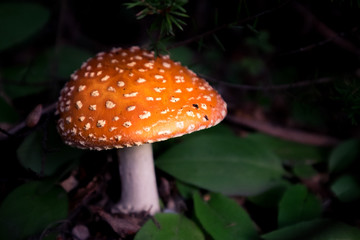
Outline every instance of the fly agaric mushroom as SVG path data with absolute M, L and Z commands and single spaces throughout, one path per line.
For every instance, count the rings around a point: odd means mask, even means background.
M 80 69 L 74 72 L 62 90 L 58 103 L 59 118 L 58 123 L 58 130 L 66 144 L 76 147 L 97 150 L 117 148 L 120 161 L 119 167 L 121 179 L 122 190 L 121 201 L 114 207 L 121 211 L 129 212 L 148 211 L 153 214 L 160 210 L 155 175 L 151 143 L 179 136 L 216 125 L 224 118 L 227 112 L 226 104 L 218 93 L 204 80 L 187 68 L 171 60 L 167 55 L 155 57 L 153 52 L 143 50 L 138 47 L 132 47 L 127 49 L 116 48 L 108 52 L 102 52 L 83 63 Z

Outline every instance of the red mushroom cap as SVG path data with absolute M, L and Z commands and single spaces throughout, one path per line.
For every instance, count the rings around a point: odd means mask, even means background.
M 83 63 L 80 69 L 73 73 L 61 92 L 58 103 L 59 118 L 58 123 L 58 131 L 66 143 L 73 146 L 98 150 L 138 145 L 160 141 L 179 136 L 216 125 L 224 118 L 227 112 L 226 104 L 218 93 L 204 80 L 187 68 L 174 61 L 170 60 L 169 56 L 160 56 L 155 58 L 154 53 L 135 47 L 127 49 L 118 48 L 108 52 L 103 52 Z

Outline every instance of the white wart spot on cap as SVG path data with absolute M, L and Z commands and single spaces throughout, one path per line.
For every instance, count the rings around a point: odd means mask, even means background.
M 101 78 L 101 81 L 106 81 L 111 77 L 109 75 L 105 75 L 105 76 Z
M 99 128 L 104 127 L 106 123 L 106 121 L 104 120 L 98 120 L 96 126 Z
M 144 66 L 150 69 L 152 69 L 154 65 L 154 63 L 152 62 L 147 62 L 149 63 L 145 63 Z
M 161 92 L 166 89 L 165 87 L 161 88 L 162 87 L 155 87 L 154 89 L 155 91 L 160 93 Z
M 127 111 L 131 111 L 135 110 L 136 106 L 132 106 L 134 105 L 127 107 Z
M 144 111 L 142 115 L 141 113 L 139 116 L 140 119 L 145 119 L 150 117 L 151 115 L 152 114 L 148 111 Z
M 195 115 L 193 111 L 187 111 L 186 114 L 191 117 L 195 117 Z
M 160 131 L 159 130 L 158 135 L 166 135 L 171 134 L 171 131 L 169 130 L 163 130 L 165 131 Z
M 81 109 L 83 105 L 81 101 L 76 101 L 75 106 L 77 109 Z
M 208 101 L 211 101 L 211 97 L 206 95 L 202 98 L 204 98 Z
M 181 83 L 185 82 L 184 77 L 182 76 L 178 76 L 178 75 L 173 78 L 175 78 L 175 82 L 177 83 Z
M 111 109 L 115 107 L 116 105 L 116 104 L 109 100 L 107 102 L 106 100 L 105 106 L 106 104 L 106 108 Z
M 116 92 L 115 88 L 111 86 L 110 85 L 107 89 L 107 91 L 112 92 Z
M 170 68 L 171 66 L 171 64 L 167 62 L 163 62 L 162 65 L 166 68 Z
M 80 85 L 78 88 L 78 92 L 84 91 L 83 90 L 87 87 L 85 85 Z
M 125 86 L 125 83 L 122 81 L 118 81 L 117 84 L 117 86 L 121 87 Z
M 72 122 L 72 118 L 69 116 L 65 118 L 65 122 L 68 124 Z
M 138 78 L 137 81 L 139 83 L 143 83 L 147 81 L 143 78 Z
M 184 122 L 176 122 L 176 127 L 182 129 L 184 128 Z
M 138 92 L 131 92 L 133 93 L 123 94 L 124 97 L 133 97 L 137 96 Z
M 127 128 L 131 126 L 133 124 L 129 121 L 127 121 L 123 123 L 123 126 Z
M 99 96 L 99 91 L 97 90 L 95 90 L 91 92 L 90 95 L 94 97 Z
M 84 127 L 84 130 L 86 130 L 90 129 L 91 126 L 90 123 L 86 123 Z
M 171 97 L 170 102 L 174 102 L 174 103 L 179 101 L 181 99 L 179 98 Z
M 96 110 L 96 105 L 90 105 L 89 108 L 89 110 L 94 111 Z
M 132 67 L 134 67 L 136 64 L 136 62 L 131 62 L 127 64 L 127 66 Z
M 117 129 L 117 127 L 110 127 L 109 130 L 109 132 L 111 132 Z

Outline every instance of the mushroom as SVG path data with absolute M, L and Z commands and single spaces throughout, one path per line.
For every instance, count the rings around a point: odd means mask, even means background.
M 171 60 L 168 55 L 155 57 L 153 53 L 135 46 L 127 49 L 118 48 L 99 53 L 82 64 L 81 68 L 73 73 L 70 80 L 66 84 L 61 91 L 58 103 L 59 120 L 57 125 L 58 131 L 66 144 L 83 149 L 102 150 L 117 148 L 120 162 L 119 166 L 122 191 L 120 202 L 113 207 L 123 212 L 130 212 L 149 211 L 150 215 L 160 211 L 151 143 L 179 136 L 216 125 L 223 120 L 227 112 L 226 104 L 218 93 L 203 79 L 187 68 Z

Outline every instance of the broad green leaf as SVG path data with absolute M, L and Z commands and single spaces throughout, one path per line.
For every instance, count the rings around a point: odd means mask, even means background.
M 244 70 L 247 73 L 252 76 L 257 76 L 263 72 L 265 68 L 265 65 L 264 60 L 258 57 L 244 57 L 243 59 L 242 57 L 240 64 L 240 68 Z
M 339 177 L 330 187 L 332 191 L 340 201 L 345 202 L 349 202 L 357 200 L 360 198 L 360 186 L 357 180 L 351 175 L 344 175 L 340 177 Z
M 45 65 L 42 65 L 42 68 L 39 68 L 39 71 L 35 72 L 28 67 L 18 66 L 12 66 L 2 70 L 3 79 L 5 79 L 4 84 L 4 89 L 7 95 L 12 98 L 16 98 L 30 95 L 40 93 L 46 89 L 46 84 L 44 76 L 45 76 L 45 69 L 46 71 Z
M 327 240 L 356 240 L 360 239 L 360 229 L 347 225 L 343 223 L 330 220 L 326 219 L 318 219 L 314 220 L 302 222 L 283 228 L 274 231 L 261 236 L 265 240 Z
M 195 223 L 188 219 L 184 216 L 178 214 L 168 213 L 157 213 L 154 217 L 158 225 L 158 227 L 152 219 L 148 220 L 135 236 L 134 240 L 201 240 L 205 239 L 202 233 Z
M 177 180 L 176 183 L 176 187 L 180 194 L 184 199 L 188 199 L 192 198 L 194 192 L 198 191 L 199 190 L 195 187 L 188 184 L 184 183 L 181 181 Z
M 48 184 L 36 181 L 27 183 L 20 186 L 13 191 L 5 198 L 0 207 L 0 239 L 15 240 L 23 239 L 31 235 L 39 233 L 47 227 L 58 222 L 58 221 L 63 220 L 67 217 L 68 206 L 68 202 L 66 194 L 60 187 L 54 186 L 49 186 Z
M 283 161 L 290 165 L 317 163 L 323 161 L 323 151 L 321 148 L 298 143 L 285 140 L 265 134 L 258 133 L 252 134 L 247 137 L 259 143 L 266 146 L 278 155 L 281 159 Z
M 321 203 L 316 197 L 316 196 L 309 192 L 304 185 L 295 185 L 287 189 L 282 198 L 279 205 L 278 224 L 279 227 L 283 227 L 304 221 L 319 218 L 321 215 L 322 210 Z
M 58 134 L 54 126 L 50 126 L 48 130 L 44 136 L 44 132 L 36 131 L 26 137 L 22 143 L 19 147 L 17 151 L 17 155 L 21 164 L 22 164 L 25 169 L 30 169 L 40 175 L 43 174 L 46 176 L 52 175 L 62 167 L 67 164 L 77 159 L 81 154 L 81 150 L 70 147 L 62 143 Z
M 227 126 L 224 124 L 219 124 L 215 126 L 207 129 L 206 129 L 182 136 L 181 139 L 183 141 L 187 141 L 187 139 L 190 139 L 195 137 L 204 135 L 209 136 L 209 135 L 224 136 L 234 137 L 236 136 L 232 130 L 232 129 Z
M 340 172 L 344 170 L 360 156 L 360 140 L 356 139 L 352 139 L 344 142 L 339 145 L 335 148 L 333 150 L 330 155 L 329 162 L 329 168 L 330 172 L 334 173 L 335 172 Z
M 253 196 L 248 197 L 247 200 L 259 206 L 266 208 L 277 208 L 280 201 L 285 191 L 291 184 L 287 181 L 283 180 L 284 181 L 281 181 L 276 185 L 264 192 L 260 194 Z
M 280 160 L 263 146 L 249 139 L 245 139 L 227 135 L 208 135 L 196 136 L 180 143 L 171 148 L 159 157 L 156 162 L 157 167 L 178 179 L 182 181 L 214 192 L 218 192 L 230 195 L 254 195 L 265 191 L 278 183 L 284 173 Z
M 153 146 L 154 155 L 156 156 L 163 153 L 165 148 L 166 149 L 167 149 L 174 145 L 180 144 L 178 143 L 182 141 L 187 141 L 187 139 L 191 139 L 197 136 L 207 135 L 205 136 L 214 135 L 223 135 L 223 136 L 227 135 L 231 136 L 235 136 L 235 135 L 231 129 L 224 124 L 219 124 L 215 126 L 210 128 L 199 131 L 197 131 L 191 134 L 187 134 L 178 138 L 173 138 L 166 141 L 162 141 L 154 143 Z
M 31 94 L 35 94 L 48 89 L 49 85 L 54 79 L 54 77 L 65 79 L 68 79 L 73 71 L 79 68 L 83 62 L 92 55 L 90 52 L 71 46 L 64 45 L 56 49 L 50 49 L 37 56 L 32 63 L 27 66 L 14 66 L 10 68 L 3 69 L 4 79 L 6 79 L 4 86 L 6 92 L 10 97 L 14 98 L 26 96 Z
M 53 60 L 52 62 L 54 66 L 53 66 L 56 70 L 56 75 L 60 78 L 68 79 L 75 70 L 80 68 L 81 64 L 89 58 L 93 56 L 93 54 L 86 50 L 78 48 L 74 46 L 68 45 L 64 45 L 59 47 L 59 49 L 55 49 L 49 50 L 46 54 L 49 60 Z
M 34 3 L 30 3 L 22 2 L 13 3 L 7 2 L 9 3 L 1 3 L 0 6 L 0 47 L 0 51 L 4 50 L 17 44 L 31 37 L 43 27 L 49 19 L 50 13 L 49 11 L 40 5 Z
M 312 167 L 314 166 L 303 164 L 305 165 L 296 165 L 293 167 L 293 171 L 296 176 L 302 179 L 307 179 L 312 177 L 318 174 L 318 172 Z
M 245 240 L 258 239 L 258 235 L 252 221 L 244 209 L 241 208 L 235 201 L 220 194 L 211 193 L 210 200 L 206 202 L 203 201 L 198 193 L 195 193 L 193 197 L 194 199 L 195 214 L 198 219 L 205 230 L 211 235 L 214 240 L 231 240 L 235 239 L 240 240 Z
M 178 47 L 170 50 L 170 55 L 173 60 L 181 62 L 183 65 L 188 66 L 192 64 L 194 60 L 194 53 L 189 48 L 185 47 Z
M 0 118 L 0 122 L 4 122 L 11 123 L 15 122 L 18 118 L 19 117 L 18 114 L 13 107 L 11 107 L 1 96 L 0 98 L 0 113 L 1 111 Z

